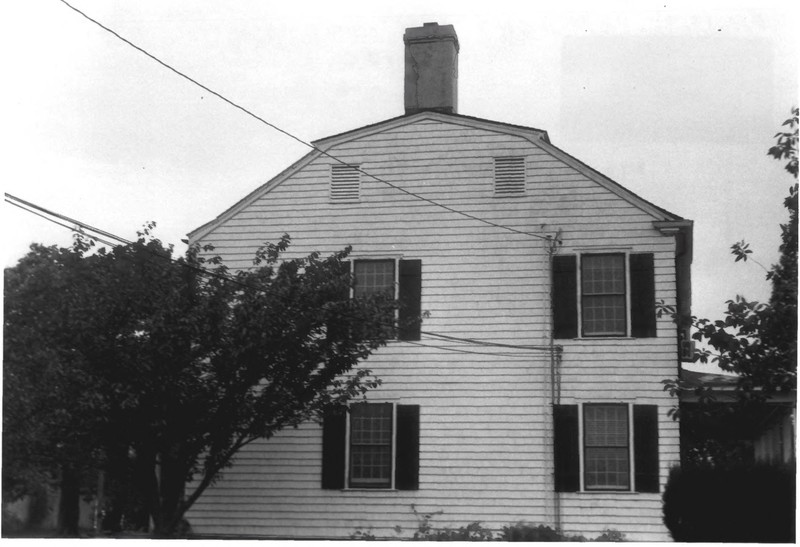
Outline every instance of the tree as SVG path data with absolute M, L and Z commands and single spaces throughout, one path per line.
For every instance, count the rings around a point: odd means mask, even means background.
M 728 301 L 723 320 L 715 320 L 692 318 L 693 338 L 710 347 L 697 350 L 696 357 L 701 363 L 714 362 L 724 371 L 737 373 L 739 380 L 735 391 L 741 401 L 761 401 L 776 392 L 796 390 L 797 354 L 797 262 L 798 234 L 798 183 L 794 181 L 784 202 L 789 214 L 789 221 L 781 226 L 780 260 L 768 270 L 766 277 L 773 284 L 769 303 L 749 301 L 739 295 Z M 798 108 L 793 108 L 791 117 L 784 122 L 785 130 L 776 134 L 777 143 L 769 149 L 768 154 L 779 160 L 788 160 L 785 168 L 796 180 L 798 175 Z M 741 241 L 731 247 L 737 261 L 747 261 L 752 253 L 747 242 Z M 676 392 L 682 387 L 677 381 L 665 381 L 665 388 Z M 660 311 L 675 315 L 674 308 L 661 304 Z M 713 398 L 713 393 L 706 391 L 700 393 L 703 399 Z
M 187 510 L 220 475 L 244 445 L 316 417 L 379 385 L 369 370 L 355 366 L 392 337 L 395 302 L 385 294 L 350 300 L 349 248 L 324 259 L 317 253 L 301 259 L 281 259 L 289 247 L 289 237 L 258 250 L 253 269 L 232 273 L 217 259 L 204 260 L 200 249 L 191 249 L 185 258 L 173 258 L 171 249 L 152 237 L 149 225 L 134 243 L 95 253 L 87 239 L 80 236 L 71 250 L 37 246 L 16 266 L 6 271 L 5 299 L 4 436 L 4 455 L 15 463 L 8 471 L 20 471 L 28 449 L 38 457 L 51 453 L 59 456 L 42 460 L 44 469 L 52 472 L 53 464 L 102 469 L 122 488 L 133 487 L 145 506 L 158 536 L 175 535 Z M 33 400 L 40 410 L 35 419 L 26 417 L 25 410 Z M 56 448 L 73 445 L 81 450 L 67 456 Z M 38 338 L 48 341 L 44 347 L 29 344 Z M 35 445 L 25 445 L 27 436 L 35 438 Z M 48 386 L 59 394 L 50 397 Z
M 89 381 L 85 355 L 74 350 L 75 343 L 92 333 L 94 320 L 101 319 L 92 310 L 85 290 L 91 279 L 89 261 L 83 259 L 79 244 L 74 250 L 35 245 L 16 267 L 6 269 L 4 283 L 3 448 L 3 501 L 16 498 L 56 479 L 60 480 L 61 508 L 59 527 L 61 535 L 77 535 L 78 477 L 95 465 L 95 442 L 89 438 L 96 430 L 103 412 L 96 398 L 80 397 Z

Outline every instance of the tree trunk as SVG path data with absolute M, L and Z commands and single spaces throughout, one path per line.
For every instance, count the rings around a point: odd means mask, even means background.
M 80 515 L 79 504 L 80 496 L 79 479 L 78 474 L 71 464 L 63 464 L 61 470 L 60 493 L 58 520 L 58 527 L 57 532 L 60 537 L 79 537 L 79 519 Z
M 184 480 L 187 474 L 186 470 L 175 457 L 169 454 L 161 453 L 158 471 L 159 478 L 160 516 L 158 520 L 160 524 L 155 531 L 156 537 L 173 538 L 182 536 L 186 531 L 182 525 L 185 508 L 183 502 L 185 485 Z

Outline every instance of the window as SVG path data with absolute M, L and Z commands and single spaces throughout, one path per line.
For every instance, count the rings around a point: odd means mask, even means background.
M 560 255 L 554 257 L 552 274 L 553 326 L 555 338 L 602 337 L 609 336 L 656 337 L 654 266 L 654 255 L 650 253 L 595 253 L 578 255 Z
M 367 260 L 354 260 L 352 268 L 354 278 L 353 297 L 367 297 L 374 294 L 384 293 L 397 300 L 399 304 L 399 308 L 396 319 L 397 323 L 397 339 L 402 340 L 419 340 L 421 327 L 421 294 L 422 268 L 420 260 L 392 259 L 371 259 Z
M 627 322 L 626 311 L 626 293 L 625 258 L 624 254 L 608 254 L 604 255 L 582 255 L 581 260 L 581 284 L 583 331 L 584 336 L 625 335 Z
M 329 489 L 362 488 L 408 490 L 418 490 L 419 460 L 419 405 L 404 405 L 389 403 L 359 403 L 351 405 L 349 412 L 327 412 L 323 421 L 323 445 L 322 488 Z
M 494 158 L 494 180 L 495 196 L 500 197 L 522 195 L 525 193 L 525 157 L 501 157 L 499 158 Z
M 366 297 L 376 294 L 387 294 L 393 298 L 395 297 L 395 260 L 356 260 L 354 263 L 354 275 L 355 279 L 354 288 L 354 297 Z
M 630 483 L 628 409 L 627 405 L 597 405 L 584 405 L 583 427 L 584 435 L 584 484 L 586 490 L 628 490 Z
M 391 488 L 393 418 L 393 404 L 372 404 L 362 403 L 353 405 L 350 412 L 349 477 L 349 487 L 360 487 Z
M 658 410 L 657 405 L 631 405 L 623 403 L 589 403 L 580 405 L 554 405 L 554 430 L 555 489 L 560 492 L 597 491 L 629 491 L 659 493 Z
M 335 164 L 331 165 L 330 180 L 330 198 L 332 202 L 353 202 L 360 200 L 360 171 L 358 165 L 347 165 Z

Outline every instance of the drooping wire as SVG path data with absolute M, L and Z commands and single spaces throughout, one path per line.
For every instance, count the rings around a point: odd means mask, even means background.
M 74 219 L 19 198 L 4 192 L 4 201 L 19 208 L 72 231 L 114 248 L 120 245 L 133 245 L 132 241 L 95 227 L 84 222 Z M 167 255 L 145 248 L 147 252 L 154 256 L 196 271 L 208 277 L 213 277 L 234 283 L 247 289 L 265 291 L 265 289 L 251 286 L 232 277 L 208 270 L 185 261 L 181 261 Z M 69 222 L 72 226 L 65 224 L 45 215 Z M 90 232 L 104 235 L 109 239 L 104 239 Z
M 499 347 L 515 349 L 535 350 L 544 351 L 549 351 L 551 346 L 531 345 L 508 344 L 496 342 L 484 341 L 476 339 L 456 337 L 427 331 L 421 331 L 421 334 L 440 339 L 467 343 L 490 347 Z
M 21 209 L 69 230 L 98 241 L 113 248 L 122 245 L 131 245 L 132 241 L 107 231 L 100 229 L 81 221 L 64 215 L 4 192 L 4 201 Z M 285 298 L 282 294 L 245 283 L 233 277 L 209 270 L 185 261 L 178 260 L 172 257 L 145 247 L 146 251 L 156 257 L 193 270 L 203 275 L 216 278 L 236 284 L 244 288 L 261 292 L 277 298 Z M 463 338 L 426 331 L 421 331 L 422 335 L 445 340 L 483 347 L 502 347 L 516 349 L 541 351 L 548 348 L 543 346 L 506 344 L 468 338 Z M 443 346 L 427 345 L 412 341 L 404 341 L 427 347 L 432 347 L 455 352 L 470 353 L 499 356 L 518 356 L 515 354 L 496 352 L 492 353 L 484 352 L 478 352 Z M 117 242 L 109 241 L 89 232 L 102 234 L 109 239 Z M 386 323 L 387 328 L 396 326 Z M 60 221 L 70 222 L 71 226 Z
M 305 146 L 339 163 L 350 167 L 378 182 L 410 196 L 451 212 L 487 225 L 512 232 L 545 240 L 553 239 L 552 235 L 543 235 L 522 230 L 490 221 L 417 194 L 365 171 L 359 166 L 353 166 L 342 160 L 270 122 L 246 108 L 231 100 L 175 68 L 119 34 L 70 4 L 65 0 L 59 0 L 65 5 L 88 20 L 174 73 L 264 124 Z
M 406 342 L 421 347 L 438 349 L 451 352 L 465 354 L 485 355 L 519 359 L 530 359 L 533 355 L 516 354 L 508 352 L 499 352 L 479 351 L 463 349 L 454 347 L 431 344 L 426 344 L 421 342 L 411 341 L 404 341 Z

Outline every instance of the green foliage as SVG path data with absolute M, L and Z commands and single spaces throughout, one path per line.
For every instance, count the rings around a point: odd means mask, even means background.
M 5 271 L 3 480 L 4 496 L 14 498 L 44 477 L 56 477 L 65 464 L 79 474 L 101 469 L 107 472 L 111 521 L 123 516 L 114 507 L 140 499 L 160 535 L 175 534 L 184 513 L 231 462 L 244 445 L 321 415 L 329 407 L 340 406 L 379 384 L 367 368 L 353 368 L 388 340 L 396 303 L 384 296 L 350 300 L 347 249 L 326 258 L 316 253 L 304 258 L 283 259 L 290 245 L 288 236 L 259 250 L 252 269 L 231 273 L 218 259 L 202 257 L 212 249 L 191 249 L 186 257 L 174 258 L 172 249 L 151 236 L 152 224 L 145 227 L 136 242 L 107 251 L 80 236 L 69 249 L 35 245 L 17 265 Z M 185 483 L 194 479 L 194 491 L 184 492 Z
M 684 469 L 676 466 L 671 470 L 663 498 L 664 522 L 676 542 L 744 542 L 751 543 L 770 542 L 795 543 L 795 477 L 793 469 L 774 466 L 740 466 L 726 469 L 707 466 Z

